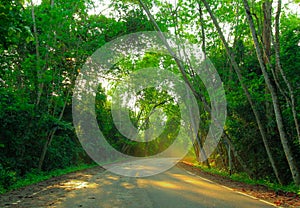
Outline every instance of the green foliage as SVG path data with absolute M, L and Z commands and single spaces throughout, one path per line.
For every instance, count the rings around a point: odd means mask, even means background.
M 0 183 L 0 194 L 2 194 L 8 191 L 17 189 L 33 184 L 46 180 L 50 178 L 59 176 L 67 174 L 73 172 L 90 168 L 98 166 L 94 164 L 80 164 L 82 165 L 74 166 L 70 166 L 66 168 L 62 169 L 57 169 L 52 171 L 46 172 L 39 172 L 39 171 L 35 169 L 30 172 L 26 173 L 26 175 L 21 178 L 18 178 L 18 181 L 17 178 L 12 174 L 14 173 L 4 173 L 7 178 L 9 174 L 13 178 L 13 183 L 8 184 Z M 0 174 L 2 174 L 1 169 L 0 170 Z M 0 179 L 2 178 L 0 175 Z
M 5 192 L 8 188 L 9 187 L 16 183 L 17 179 L 16 176 L 16 172 L 12 171 L 7 168 L 4 168 L 0 163 L 0 194 Z
M 230 174 L 226 171 L 215 168 L 206 168 L 208 167 L 201 165 L 196 164 L 198 163 L 193 164 L 198 168 L 206 172 L 232 179 L 232 180 L 242 182 L 247 184 L 256 185 L 262 185 L 267 187 L 272 190 L 277 191 L 281 191 L 295 193 L 299 195 L 300 195 L 300 191 L 299 186 L 297 186 L 294 184 L 285 185 L 281 185 L 277 183 L 270 182 L 270 179 L 267 178 L 263 179 L 255 180 L 250 178 L 247 174 L 242 172 Z
M 24 19 L 23 8 L 22 4 L 18 1 L 7 1 L 5 0 L 0 2 L 0 14 L 1 18 L 0 19 L 0 44 L 4 49 L 8 49 L 10 47 L 14 45 L 14 46 L 19 44 L 23 41 L 25 40 L 25 43 L 29 43 L 29 42 L 33 41 L 33 37 L 32 33 L 30 29 L 26 24 L 29 24 Z
M 12 186 L 17 189 L 20 178 L 25 177 L 20 183 L 24 185 L 35 181 L 35 177 L 41 179 L 48 177 L 47 172 L 71 166 L 91 162 L 76 137 L 72 123 L 72 107 L 71 99 L 76 77 L 89 56 L 106 43 L 123 35 L 141 31 L 153 31 L 154 27 L 137 1 L 114 1 L 111 5 L 117 12 L 109 17 L 99 14 L 87 15 L 87 8 L 92 7 L 92 1 L 56 0 L 52 8 L 49 0 L 43 1 L 40 5 L 23 7 L 22 1 L 1 0 L 0 5 L 0 171 L 0 193 Z M 205 52 L 213 63 L 221 77 L 226 93 L 228 105 L 228 115 L 225 130 L 232 140 L 237 152 L 244 160 L 257 179 L 268 179 L 271 185 L 275 178 L 271 170 L 254 115 L 226 53 L 225 49 L 202 3 L 194 0 L 189 1 L 179 0 L 176 5 L 163 1 L 147 1 L 146 2 L 162 31 L 169 31 L 199 46 L 205 38 Z M 209 2 L 229 41 L 229 45 L 242 72 L 243 80 L 257 108 L 267 132 L 269 143 L 281 176 L 288 185 L 291 181 L 288 165 L 280 143 L 272 106 L 272 101 L 259 66 L 253 45 L 249 27 L 245 22 L 245 13 L 240 2 L 214 0 Z M 115 126 L 111 114 L 111 101 L 107 98 L 112 92 L 99 85 L 95 106 L 98 124 L 101 130 L 113 147 L 125 153 L 141 156 L 164 150 L 178 134 L 180 113 L 178 107 L 164 91 L 149 89 L 142 91 L 136 104 L 138 111 L 131 110 L 129 114 L 134 125 L 142 130 L 147 129 L 147 123 L 152 110 L 158 108 L 167 115 L 164 132 L 155 140 L 148 145 L 149 152 L 145 152 L 146 146 L 130 140 L 121 135 Z M 300 23 L 299 16 L 289 14 L 284 10 L 280 20 L 280 51 L 282 67 L 293 89 L 298 120 L 300 108 L 300 70 Z M 172 72 L 181 77 L 176 63 L 171 56 L 164 55 L 157 51 L 144 53 L 138 60 L 125 57 L 107 72 L 114 78 L 109 81 L 112 90 L 119 84 L 116 80 L 124 78 L 133 71 L 150 67 L 161 67 Z M 285 96 L 277 89 L 281 108 L 291 150 L 295 156 L 294 161 L 300 161 L 299 145 L 290 106 L 287 104 Z M 252 3 L 251 8 L 259 38 L 261 39 L 263 18 L 261 10 L 263 1 Z M 210 99 L 201 79 L 187 70 L 187 76 L 196 92 L 202 94 L 209 104 Z M 207 133 L 211 115 L 206 111 L 202 102 L 198 100 L 201 122 L 199 134 L 204 138 Z M 215 165 L 225 169 L 228 164 L 226 148 L 220 145 L 220 149 L 211 156 Z M 275 70 L 276 76 L 284 92 L 289 92 L 279 72 Z M 44 146 L 46 152 L 41 168 L 45 173 L 36 173 Z M 235 171 L 241 171 L 241 167 L 234 156 L 233 160 Z M 230 176 L 238 180 L 249 180 L 239 173 Z M 272 47 L 271 64 L 275 66 L 274 48 Z M 200 20 L 200 9 L 204 13 Z M 167 141 L 161 146 L 160 141 Z M 34 20 L 32 14 L 33 10 L 35 15 Z M 272 71 L 268 71 L 271 78 Z M 163 103 L 166 99 L 171 101 Z

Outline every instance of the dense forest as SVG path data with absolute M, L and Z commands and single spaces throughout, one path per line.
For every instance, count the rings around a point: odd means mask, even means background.
M 188 154 L 209 167 L 213 167 L 232 172 L 246 173 L 251 178 L 268 180 L 275 183 L 300 185 L 300 30 L 299 1 L 288 3 L 277 0 L 238 0 L 178 0 L 174 1 L 146 0 L 117 0 L 110 2 L 95 2 L 91 0 L 44 0 L 40 2 L 17 0 L 1 0 L 0 5 L 0 173 L 0 192 L 5 191 L 20 178 L 33 171 L 48 171 L 80 164 L 93 163 L 77 138 L 72 118 L 72 97 L 76 79 L 87 60 L 97 49 L 118 38 L 132 33 L 148 31 L 168 32 L 176 37 L 200 46 L 205 58 L 209 59 L 218 73 L 225 91 L 227 103 L 227 117 L 220 142 L 208 159 L 202 159 L 205 152 L 201 151 L 211 123 L 211 100 L 201 78 L 188 63 L 179 62 L 173 55 L 152 51 L 144 52 L 138 57 L 123 57 L 102 75 L 103 83 L 99 84 L 95 98 L 95 111 L 99 127 L 111 145 L 116 149 L 126 154 L 138 156 L 152 155 L 167 148 L 179 133 L 180 119 L 180 110 L 173 97 L 165 91 L 152 88 L 144 89 L 138 92 L 135 105 L 140 106 L 129 112 L 132 124 L 142 130 L 149 128 L 151 122 L 155 122 L 154 110 L 158 110 L 165 115 L 164 128 L 158 138 L 150 142 L 150 135 L 144 135 L 146 142 L 141 143 L 130 140 L 120 133 L 112 117 L 112 94 L 120 81 L 139 68 L 159 67 L 172 72 L 185 80 L 195 96 L 201 122 L 192 148 Z

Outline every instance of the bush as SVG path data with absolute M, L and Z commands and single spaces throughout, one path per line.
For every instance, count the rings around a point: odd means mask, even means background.
M 0 163 L 0 193 L 4 193 L 8 188 L 9 187 L 15 183 L 17 179 L 16 174 L 16 172 L 5 169 Z

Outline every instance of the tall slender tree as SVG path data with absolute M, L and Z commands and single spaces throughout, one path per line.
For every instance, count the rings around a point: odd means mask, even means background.
M 226 40 L 217 20 L 210 7 L 207 1 L 205 0 L 201 0 L 204 4 L 216 28 L 218 32 L 219 36 L 222 41 L 224 46 L 225 46 L 226 52 L 229 58 L 235 72 L 236 72 L 239 81 L 245 94 L 253 112 L 255 116 L 256 121 L 265 147 L 268 157 L 273 169 L 275 175 L 278 181 L 278 182 L 282 184 L 282 181 L 279 175 L 279 171 L 278 170 L 273 156 L 269 145 L 265 128 L 262 122 L 262 119 L 257 109 L 246 85 L 240 69 L 238 65 L 235 60 L 234 54 L 230 48 Z
M 282 115 L 280 107 L 279 100 L 275 87 L 270 78 L 266 69 L 266 67 L 263 60 L 263 54 L 261 50 L 257 36 L 255 27 L 254 25 L 252 16 L 249 5 L 247 0 L 243 0 L 243 2 L 246 13 L 247 18 L 251 32 L 255 47 L 257 56 L 260 66 L 262 72 L 264 77 L 265 82 L 271 94 L 276 120 L 277 126 L 279 132 L 280 138 L 284 151 L 287 160 L 291 171 L 294 182 L 298 185 L 300 184 L 300 177 L 298 168 L 292 152 L 289 146 L 288 141 L 287 135 L 284 128 Z

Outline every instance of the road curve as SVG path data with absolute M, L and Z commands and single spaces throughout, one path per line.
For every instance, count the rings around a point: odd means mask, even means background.
M 233 208 L 248 208 L 261 207 L 259 208 L 275 207 L 270 204 L 265 203 L 253 198 L 241 194 L 225 188 L 219 185 L 189 173 L 175 166 L 167 171 L 160 174 L 148 177 L 142 178 L 127 177 L 114 174 L 108 171 L 96 174 L 87 181 L 83 181 L 79 185 L 79 189 L 69 192 L 61 201 L 54 205 L 54 207 L 63 208 L 67 207 L 110 208 L 204 208 L 208 207 Z

